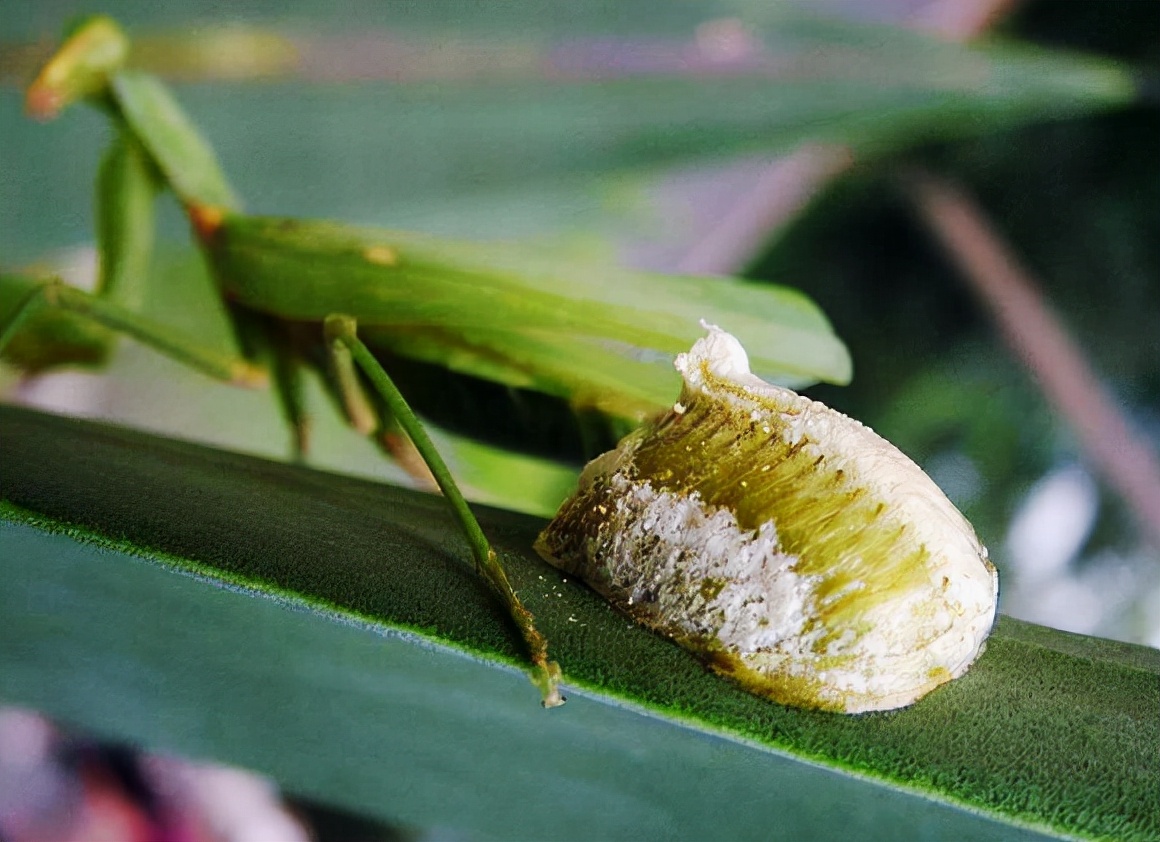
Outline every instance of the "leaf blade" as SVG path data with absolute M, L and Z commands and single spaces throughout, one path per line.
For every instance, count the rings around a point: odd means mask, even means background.
M 986 652 L 968 674 L 902 712 L 853 717 L 785 709 L 749 696 L 707 673 L 686 653 L 616 616 L 588 591 L 539 563 L 526 548 L 540 521 L 493 510 L 480 513 L 516 583 L 551 638 L 571 680 L 587 688 L 557 715 L 544 714 L 524 680 L 505 671 L 520 656 L 516 637 L 467 568 L 467 557 L 437 499 L 103 427 L 3 409 L 5 520 L 28 519 L 10 506 L 34 506 L 43 527 L 59 531 L 61 517 L 87 523 L 76 536 L 105 549 L 86 556 L 60 550 L 58 533 L 36 554 L 0 552 L 12 587 L 0 590 L 8 618 L 0 651 L 0 694 L 40 703 L 121 735 L 258 765 L 305 791 L 379 813 L 386 791 L 411 820 L 431 820 L 436 801 L 453 797 L 471 826 L 499 838 L 516 826 L 538 836 L 562 815 L 593 815 L 616 837 L 672 824 L 764 839 L 781 816 L 797 834 L 825 835 L 867 810 L 870 834 L 922 827 L 945 838 L 1041 838 L 1037 834 L 1149 839 L 1159 828 L 1153 802 L 1160 742 L 1160 653 L 1146 648 L 1096 642 L 1003 618 Z M 89 711 L 84 700 L 42 691 L 66 686 L 61 660 L 116 696 L 120 684 L 84 667 L 129 658 L 116 672 L 131 690 Z M 408 802 L 378 752 L 403 749 L 421 784 Z M 287 632 L 284 648 L 248 622 L 254 610 Z M 305 612 L 217 588 L 210 580 L 292 601 Z M 392 648 L 410 629 L 441 642 L 404 651 Z M 473 797 L 471 786 L 446 787 L 448 768 L 474 782 L 494 801 Z M 161 612 L 135 620 L 126 587 Z M 90 531 L 97 523 L 138 543 L 133 551 Z M 114 624 L 119 650 L 102 656 L 96 640 Z M 263 681 L 302 704 L 292 710 L 261 692 Z M 159 690 L 170 719 L 135 714 L 141 704 L 157 704 Z M 304 754 L 298 739 L 308 732 L 327 735 Z M 444 646 L 461 647 L 491 665 L 452 656 Z M 141 622 L 162 623 L 165 635 L 141 635 Z M 777 787 L 795 775 L 807 775 L 808 786 Z M 420 723 L 421 740 L 410 740 L 404 722 Z M 252 635 L 256 661 L 236 644 Z M 830 769 L 821 778 L 808 771 L 815 762 Z M 52 648 L 67 627 L 68 647 Z M 273 715 L 283 732 L 262 724 Z M 215 633 L 210 614 L 227 624 Z M 224 613 L 204 613 L 225 600 Z M 367 621 L 387 637 L 366 633 Z

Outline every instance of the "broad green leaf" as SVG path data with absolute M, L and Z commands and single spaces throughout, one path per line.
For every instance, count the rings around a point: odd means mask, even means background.
M 254 184 L 278 183 L 276 212 L 301 212 L 301 196 L 323 194 L 306 172 L 290 185 L 275 177 L 281 161 L 292 160 L 303 133 L 315 127 L 343 125 L 342 135 L 325 137 L 320 128 L 315 149 L 334 182 L 381 196 L 380 207 L 431 202 L 432 198 L 573 176 L 578 191 L 591 176 L 741 152 L 780 153 L 806 142 L 839 142 L 863 152 L 881 153 L 937 138 L 966 136 L 1127 105 L 1136 96 L 1129 68 L 1114 60 L 1002 41 L 965 45 L 894 28 L 779 14 L 776 20 L 752 27 L 753 50 L 736 61 L 715 65 L 700 55 L 692 38 L 652 42 L 613 38 L 603 65 L 595 48 L 591 64 L 577 71 L 553 67 L 554 51 L 543 45 L 537 73 L 484 79 L 414 81 L 357 88 L 337 103 L 324 89 L 304 83 L 182 92 L 201 111 L 212 110 L 228 97 L 230 108 L 247 114 L 244 143 L 263 147 L 245 176 Z M 238 127 L 219 116 L 211 136 L 244 156 Z
M 453 18 L 424 31 L 411 50 L 447 48 L 447 68 L 432 59 L 426 72 L 402 73 L 407 82 L 382 87 L 374 120 L 391 129 L 382 136 L 410 151 L 421 136 L 444 154 L 451 148 L 491 164 L 480 176 L 503 182 L 568 171 L 589 173 L 743 150 L 780 151 L 806 141 L 838 141 L 861 149 L 878 150 L 942 136 L 967 134 L 1127 104 L 1136 93 L 1127 68 L 1114 60 L 1000 40 L 963 44 L 900 27 L 821 17 L 783 4 L 741 3 L 728 22 L 733 53 L 717 54 L 703 36 L 695 37 L 695 18 L 674 31 L 660 20 L 650 29 L 667 35 L 649 40 L 647 25 L 626 36 L 618 13 L 590 16 L 588 24 L 608 38 L 603 45 L 582 38 L 500 37 L 476 21 L 476 39 L 453 65 L 448 33 L 469 39 L 473 30 Z M 699 24 L 721 25 L 721 10 L 706 9 Z M 404 9 L 389 21 L 406 32 L 409 15 Z M 488 59 L 503 55 L 510 60 L 499 73 Z
M 538 561 L 527 549 L 543 521 L 490 509 L 480 513 L 518 588 L 551 640 L 572 691 L 568 706 L 546 713 L 521 673 L 518 638 L 469 568 L 468 554 L 439 499 L 129 432 L 10 408 L 0 410 L 2 523 L 0 537 L 0 697 L 142 746 L 247 765 L 270 774 L 291 791 L 379 816 L 419 825 L 448 825 L 475 838 L 727 838 L 992 839 L 1079 838 L 1154 839 L 1160 831 L 1160 653 L 1153 649 L 1075 636 L 1004 618 L 970 672 L 906 710 L 853 717 L 787 709 L 752 697 L 707 672 L 686 652 L 623 619 L 586 589 Z

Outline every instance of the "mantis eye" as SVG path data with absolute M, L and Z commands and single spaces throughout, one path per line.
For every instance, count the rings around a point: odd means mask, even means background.
M 672 410 L 632 434 L 584 468 L 579 488 L 541 535 L 535 548 L 552 564 L 581 578 L 633 619 L 674 639 L 746 689 L 783 704 L 853 713 L 903 707 L 964 672 L 979 655 L 995 619 L 998 577 L 973 529 L 928 476 L 896 448 L 856 420 L 750 374 L 746 352 L 732 335 L 707 324 L 708 334 L 675 361 L 685 385 Z

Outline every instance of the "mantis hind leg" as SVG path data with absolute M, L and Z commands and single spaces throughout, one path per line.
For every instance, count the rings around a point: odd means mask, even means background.
M 271 316 L 225 301 L 226 313 L 236 341 L 246 359 L 258 360 L 270 371 L 273 389 L 281 414 L 291 431 L 293 455 L 298 462 L 305 459 L 310 445 L 311 421 L 304 395 L 304 371 L 307 365 L 301 350 L 306 334 L 294 325 Z M 309 341 L 317 345 L 316 331 L 311 331 Z
M 373 437 L 376 442 L 410 477 L 420 489 L 438 491 L 439 486 L 426 461 L 384 400 L 374 401 L 366 392 L 350 349 L 341 342 L 328 348 L 330 362 L 329 373 L 334 392 L 344 416 L 354 429 L 364 435 Z
M 244 359 L 208 348 L 195 340 L 176 334 L 170 326 L 151 320 L 100 296 L 71 287 L 56 279 L 36 280 L 20 278 L 19 283 L 26 287 L 24 296 L 0 319 L 0 355 L 37 313 L 53 310 L 67 312 L 114 332 L 128 336 L 162 354 L 216 379 L 240 385 L 253 386 L 264 385 L 267 379 L 265 370 Z M 5 281 L 14 282 L 9 276 Z
M 471 547 L 477 570 L 502 600 L 525 640 L 532 662 L 532 679 L 541 692 L 544 707 L 554 707 L 566 701 L 559 691 L 560 668 L 556 663 L 548 659 L 547 641 L 535 626 L 533 616 L 521 602 L 512 587 L 503 568 L 445 464 L 422 425 L 382 366 L 357 335 L 356 321 L 347 315 L 330 315 L 325 322 L 326 339 L 337 369 L 343 366 L 358 367 L 363 371 L 395 420 L 406 433 L 423 459 L 451 508 Z

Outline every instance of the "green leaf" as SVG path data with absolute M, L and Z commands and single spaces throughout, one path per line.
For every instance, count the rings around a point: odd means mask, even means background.
M 617 20 L 596 16 L 590 25 L 610 38 L 604 52 L 590 42 L 489 41 L 485 35 L 472 44 L 472 56 L 520 49 L 534 56 L 525 71 L 470 78 L 440 77 L 438 64 L 429 77 L 347 91 L 338 102 L 330 89 L 305 84 L 188 91 L 189 101 L 205 113 L 228 95 L 231 110 L 248 115 L 243 126 L 219 115 L 213 135 L 219 143 L 238 130 L 250 146 L 262 139 L 247 176 L 251 183 L 278 183 L 282 212 L 297 190 L 280 176 L 306 131 L 318 134 L 313 157 L 354 188 L 376 184 L 384 203 L 418 206 L 439 193 L 453 194 L 577 176 L 574 189 L 585 189 L 582 178 L 740 152 L 779 153 L 809 142 L 842 142 L 863 153 L 881 153 L 937 138 L 966 136 L 1127 105 L 1136 95 L 1129 67 L 1108 58 L 1003 41 L 963 44 L 895 27 L 826 20 L 782 11 L 763 17 L 757 4 L 738 9 L 739 27 L 751 38 L 740 56 L 714 62 L 684 30 L 680 39 L 616 38 Z M 577 54 L 577 67 L 561 62 L 560 52 Z M 446 31 L 421 45 L 446 43 Z M 240 138 L 229 142 L 242 155 Z
M 546 713 L 521 673 L 518 638 L 469 566 L 467 551 L 438 498 L 24 410 L 1 409 L 3 522 L 0 531 L 0 698 L 151 748 L 239 763 L 271 774 L 290 790 L 364 812 L 420 825 L 450 825 L 477 838 L 703 838 L 1018 839 L 1076 837 L 1153 840 L 1160 831 L 1155 795 L 1160 785 L 1160 653 L 1149 648 L 1085 638 L 1002 618 L 986 652 L 967 674 L 906 710 L 855 717 L 787 709 L 755 698 L 706 672 L 690 654 L 618 616 L 588 590 L 543 564 L 528 549 L 542 521 L 497 510 L 481 511 L 482 521 L 565 669 L 573 698 L 563 709 Z

